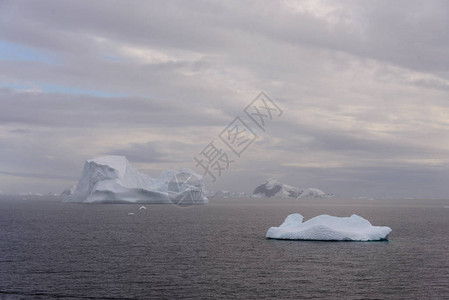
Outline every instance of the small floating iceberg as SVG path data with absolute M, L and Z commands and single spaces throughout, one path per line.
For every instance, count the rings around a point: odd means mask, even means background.
M 388 240 L 388 235 L 392 231 L 390 227 L 374 226 L 367 220 L 355 214 L 348 217 L 338 217 L 327 215 L 320 215 L 303 222 L 303 216 L 299 214 L 290 214 L 279 227 L 273 227 L 269 228 L 266 234 L 266 238 L 272 239 L 291 240 L 306 240 L 329 241 L 381 241 Z

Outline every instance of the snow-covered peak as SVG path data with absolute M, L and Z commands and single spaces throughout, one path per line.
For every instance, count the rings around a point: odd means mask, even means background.
M 283 184 L 276 180 L 272 179 L 269 179 L 264 183 L 260 185 L 254 190 L 253 194 L 268 197 L 277 197 L 286 198 L 291 197 L 295 198 L 298 197 L 300 190 L 297 188 L 293 187 Z
M 316 188 L 307 188 L 302 190 L 302 197 L 318 197 L 323 198 L 332 196 L 331 194 L 327 194 L 321 190 Z
M 119 176 L 123 176 L 125 174 L 127 167 L 129 164 L 129 162 L 125 156 L 114 156 L 110 155 L 112 156 L 107 156 L 97 157 L 87 160 L 88 163 L 94 163 L 99 165 L 108 166 L 108 167 L 117 171 Z
M 265 187 L 268 189 L 272 189 L 277 186 L 281 185 L 281 183 L 275 179 L 271 178 L 270 178 L 268 179 L 267 179 L 265 183 Z
M 255 188 L 253 194 L 259 196 L 267 197 L 290 198 L 320 197 L 331 197 L 332 195 L 324 192 L 316 188 L 311 188 L 301 189 L 284 184 L 274 179 L 270 178 L 262 184 Z

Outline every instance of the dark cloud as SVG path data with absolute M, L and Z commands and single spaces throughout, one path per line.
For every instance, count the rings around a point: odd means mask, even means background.
M 31 131 L 30 130 L 20 129 L 13 129 L 8 132 L 12 133 L 23 134 L 31 133 Z

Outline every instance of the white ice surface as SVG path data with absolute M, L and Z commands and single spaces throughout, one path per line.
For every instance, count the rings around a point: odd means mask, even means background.
M 349 217 L 338 217 L 327 215 L 320 215 L 303 222 L 303 216 L 299 214 L 290 214 L 279 227 L 272 227 L 267 230 L 266 237 L 272 239 L 301 240 L 339 241 L 370 241 L 387 240 L 392 228 L 379 226 L 372 226 L 369 221 L 359 216 L 354 214 Z
M 124 156 L 104 156 L 85 161 L 84 169 L 74 192 L 63 201 L 68 202 L 99 203 L 174 203 L 183 205 L 208 203 L 208 199 L 204 195 L 205 188 L 204 187 L 202 176 L 188 169 L 182 169 L 177 171 L 171 170 L 166 171 L 157 178 L 153 178 L 135 169 Z
M 331 197 L 333 194 L 328 194 L 316 188 L 309 188 L 301 189 L 284 184 L 274 179 L 270 178 L 260 185 L 254 190 L 253 195 L 264 197 L 287 198 L 320 198 Z

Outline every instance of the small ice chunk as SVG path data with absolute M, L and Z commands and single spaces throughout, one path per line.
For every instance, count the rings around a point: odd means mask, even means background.
M 140 205 L 139 210 L 145 210 L 148 209 L 144 206 L 141 206 Z
M 303 222 L 303 216 L 299 214 L 290 214 L 279 227 L 273 227 L 269 228 L 266 234 L 266 238 L 274 239 L 293 240 L 309 240 L 332 241 L 375 241 L 388 240 L 388 236 L 391 231 L 390 227 L 374 226 L 367 220 L 355 214 L 348 217 L 338 217 L 327 215 L 320 215 Z

